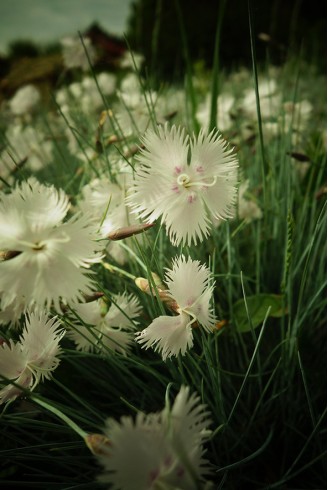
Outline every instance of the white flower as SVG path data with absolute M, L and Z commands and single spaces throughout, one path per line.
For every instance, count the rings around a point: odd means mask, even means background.
M 146 91 L 142 92 L 139 86 L 135 91 L 120 91 L 117 93 L 120 98 L 120 104 L 115 107 L 115 116 L 120 128 L 127 137 L 135 133 L 144 133 L 148 127 L 152 125 L 151 117 L 151 113 L 156 105 L 157 94 L 153 91 Z
M 217 99 L 217 116 L 216 125 L 220 131 L 224 131 L 228 130 L 231 126 L 233 121 L 230 115 L 230 113 L 235 101 L 233 96 L 229 94 L 220 94 Z M 197 118 L 201 125 L 205 127 L 209 126 L 211 107 L 211 97 L 207 96 L 205 101 L 200 105 L 197 111 Z
M 187 260 L 182 256 L 174 260 L 172 270 L 168 270 L 166 277 L 166 282 L 168 289 L 168 296 L 178 304 L 177 308 L 178 316 L 161 316 L 157 318 L 144 330 L 136 334 L 136 340 L 146 348 L 154 347 L 155 351 L 160 351 L 164 361 L 167 357 L 176 356 L 180 353 L 184 355 L 193 344 L 192 324 L 197 322 L 208 332 L 212 331 L 215 321 L 215 317 L 210 307 L 210 301 L 214 286 L 211 277 L 210 271 L 205 265 L 201 265 L 199 261 L 194 261 L 189 256 Z
M 102 72 L 97 75 L 97 78 L 98 84 L 102 93 L 106 95 L 110 95 L 114 94 L 116 86 L 116 77 L 113 73 Z
M 158 134 L 151 130 L 146 133 L 143 139 L 145 149 L 137 156 L 140 166 L 136 166 L 136 172 L 133 192 L 127 197 L 127 202 L 140 217 L 150 223 L 161 217 L 161 222 L 165 224 L 173 245 L 197 243 L 209 234 L 210 222 L 209 216 L 219 219 L 225 219 L 233 216 L 233 206 L 236 196 L 237 169 L 238 163 L 236 157 L 227 149 L 227 145 L 216 130 L 207 135 L 202 131 L 190 141 L 183 130 L 174 126 L 171 129 L 167 125 L 158 128 Z M 188 163 L 188 155 L 190 151 L 190 163 Z
M 89 212 L 96 225 L 100 228 L 100 233 L 104 238 L 118 229 L 140 223 L 131 212 L 131 209 L 125 205 L 126 188 L 132 178 L 129 173 L 120 172 L 115 175 L 117 183 L 110 182 L 105 176 L 100 179 L 94 179 L 82 188 L 82 198 L 79 202 L 79 207 L 85 212 Z M 126 253 L 118 242 L 109 241 L 106 250 L 118 263 L 123 264 L 127 259 Z
M 6 140 L 7 144 L 5 150 L 0 153 L 0 175 L 3 176 L 14 172 L 20 164 L 24 163 L 30 170 L 37 171 L 41 169 L 52 160 L 52 153 L 53 145 L 51 141 L 47 141 L 40 131 L 30 126 L 24 126 L 19 124 L 15 124 L 6 131 Z
M 285 133 L 288 134 L 291 132 L 293 145 L 295 146 L 299 145 L 303 138 L 302 134 L 305 130 L 308 124 L 313 111 L 313 107 L 311 103 L 307 100 L 303 100 L 295 103 L 290 101 L 285 102 L 283 106 L 283 114 L 279 117 L 279 121 Z
M 185 94 L 182 90 L 172 89 L 159 92 L 151 90 L 146 90 L 142 87 L 142 83 L 139 78 L 134 73 L 130 73 L 121 81 L 119 91 L 116 92 L 119 97 L 119 102 L 115 105 L 113 110 L 116 122 L 119 124 L 118 130 L 123 132 L 127 136 L 140 133 L 143 134 L 147 129 L 153 125 L 154 121 L 158 124 L 164 124 L 167 120 L 178 112 L 183 113 L 185 106 Z
M 100 228 L 100 232 L 103 237 L 107 236 L 112 232 L 119 228 L 138 223 L 134 215 L 130 213 L 130 209 L 125 205 L 126 187 L 131 179 L 130 175 L 116 174 L 117 183 L 111 182 L 108 178 L 94 179 L 82 188 L 82 198 L 79 202 L 79 207 L 85 212 L 89 212 L 94 218 Z
M 253 200 L 245 199 L 245 193 L 247 196 L 247 192 L 249 185 L 249 181 L 247 180 L 240 184 L 238 195 L 238 215 L 239 219 L 243 219 L 248 223 L 256 219 L 262 219 L 262 212 L 257 203 Z
M 105 470 L 100 480 L 112 485 L 113 490 L 150 490 L 163 489 L 196 490 L 201 482 L 203 488 L 207 488 L 204 478 L 209 472 L 208 461 L 203 457 L 205 452 L 203 445 L 211 433 L 208 429 L 210 421 L 205 405 L 200 404 L 200 398 L 195 394 L 190 395 L 188 387 L 182 386 L 174 402 L 172 407 L 166 406 L 161 412 L 148 414 L 138 413 L 135 420 L 128 416 L 122 417 L 119 422 L 112 419 L 107 419 L 104 433 L 108 442 L 101 447 L 98 458 Z
M 280 109 L 281 105 L 281 95 L 277 92 L 277 88 L 275 80 L 268 78 L 260 81 L 258 85 L 258 89 L 260 101 L 260 105 L 261 113 L 262 118 L 268 118 L 272 116 L 277 114 Z M 257 120 L 257 108 L 256 93 L 254 88 L 246 89 L 241 105 L 243 112 L 253 120 Z
M 39 90 L 33 85 L 29 84 L 24 86 L 17 90 L 15 94 L 9 102 L 9 107 L 12 113 L 16 116 L 21 116 L 25 114 L 30 113 L 39 103 L 41 98 Z
M 89 38 L 84 38 L 83 42 L 78 38 L 66 37 L 61 40 L 62 47 L 62 51 L 63 59 L 65 67 L 69 69 L 76 68 L 80 68 L 85 71 L 89 69 L 89 63 L 87 55 L 86 50 L 92 64 L 96 57 L 96 53 L 94 47 L 93 47 Z
M 128 295 L 124 293 L 119 295 L 114 295 L 112 304 L 108 310 L 104 302 L 100 300 L 88 303 L 74 305 L 74 310 L 78 316 L 88 327 L 79 324 L 69 332 L 69 337 L 73 339 L 78 349 L 83 351 L 102 350 L 106 347 L 124 354 L 128 351 L 133 341 L 133 331 L 135 327 L 133 321 L 140 313 L 141 307 L 137 298 L 133 294 Z
M 4 377 L 13 381 L 24 388 L 33 390 L 37 384 L 45 379 L 50 379 L 54 370 L 58 365 L 60 361 L 58 357 L 61 351 L 59 346 L 59 342 L 64 335 L 66 331 L 59 328 L 60 323 L 56 318 L 49 319 L 45 312 L 39 313 L 31 313 L 27 315 L 24 330 L 16 345 L 11 339 L 9 343 L 3 343 L 0 348 L 0 377 Z M 0 403 L 15 399 L 21 392 L 20 388 L 9 384 L 0 390 Z
M 135 68 L 138 72 L 140 70 L 141 66 L 144 61 L 144 57 L 140 54 L 135 52 L 131 52 L 128 50 L 124 52 L 124 53 L 120 60 L 120 64 L 119 62 L 121 68 L 130 68 L 134 70 Z
M 60 312 L 60 301 L 65 302 L 83 300 L 83 293 L 92 293 L 92 280 L 84 274 L 90 265 L 101 260 L 101 250 L 103 246 L 95 241 L 100 238 L 95 229 L 86 216 L 75 215 L 68 222 L 62 222 L 69 209 L 68 197 L 63 190 L 56 190 L 53 186 L 42 185 L 32 177 L 28 181 L 18 184 L 11 194 L 0 194 L 0 250 L 17 252 L 12 258 L 0 262 L 0 285 L 1 307 L 4 310 L 18 298 L 24 299 L 26 307 L 36 305 L 49 308 L 53 302 L 55 308 Z
M 94 78 L 86 76 L 83 78 L 81 82 L 74 82 L 68 85 L 68 86 L 57 91 L 56 96 L 56 100 L 62 112 L 73 127 L 79 127 L 81 119 L 85 120 L 90 114 L 92 117 L 102 109 L 104 104 L 103 96 L 108 96 L 114 94 L 116 83 L 116 77 L 112 74 L 103 72 L 97 75 L 97 84 Z M 72 128 L 68 128 L 70 133 Z
M 134 73 L 129 73 L 121 80 L 120 87 L 120 93 L 125 93 L 127 97 L 129 93 L 133 96 L 133 97 L 140 94 L 141 92 L 140 82 L 138 76 Z
M 104 73 L 97 75 L 98 87 L 93 77 L 84 77 L 81 83 L 81 95 L 76 96 L 76 102 L 82 111 L 84 113 L 88 114 L 96 111 L 103 107 L 104 104 L 102 95 L 110 95 L 114 93 L 115 89 L 116 79 L 114 75 Z
M 26 310 L 26 306 L 25 302 L 23 298 L 16 297 L 15 301 L 10 304 L 5 308 L 0 310 L 0 324 L 10 324 L 10 328 L 20 327 L 19 321 L 22 315 Z M 1 303 L 1 298 L 2 294 L 0 292 L 0 305 Z

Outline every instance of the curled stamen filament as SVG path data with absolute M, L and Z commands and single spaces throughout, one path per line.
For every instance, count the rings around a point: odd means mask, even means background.
M 182 311 L 190 316 L 191 316 L 191 320 L 187 323 L 186 328 L 190 326 L 194 323 L 197 322 L 197 319 L 195 315 L 187 311 L 183 310 Z
M 190 182 L 190 178 L 187 174 L 183 173 L 184 174 L 179 175 L 177 179 L 177 181 L 178 185 L 182 185 L 182 186 L 186 187 L 188 186 Z
M 217 181 L 217 177 L 216 175 L 213 179 L 213 181 L 209 183 L 205 182 L 191 182 L 186 184 L 185 187 L 197 186 L 204 187 L 211 187 L 215 185 Z
M 186 188 L 193 187 L 191 186 L 206 187 L 211 187 L 215 185 L 217 181 L 217 176 L 214 177 L 212 182 L 206 183 L 208 182 L 190 182 L 190 177 L 186 174 L 181 174 L 177 179 L 177 184 L 180 185 L 184 186 Z
M 187 323 L 186 328 L 190 326 L 194 323 L 197 322 L 197 318 L 195 314 L 190 312 L 188 309 L 186 309 L 178 307 L 179 308 L 175 308 L 175 311 L 179 314 L 181 315 L 183 313 L 191 317 L 190 321 Z M 194 302 L 193 304 L 195 304 Z M 193 306 L 192 304 L 191 306 Z

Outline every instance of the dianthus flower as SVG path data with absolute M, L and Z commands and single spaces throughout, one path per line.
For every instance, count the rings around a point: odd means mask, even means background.
M 96 52 L 94 48 L 90 39 L 86 37 L 83 39 L 83 43 L 79 38 L 70 37 L 66 37 L 61 40 L 63 61 L 66 68 L 69 69 L 80 68 L 84 71 L 86 71 L 90 68 L 89 58 L 92 64 L 96 58 Z M 88 56 L 86 53 L 87 50 Z
M 134 295 L 125 293 L 113 296 L 114 301 L 109 309 L 101 299 L 93 302 L 74 305 L 73 308 L 77 315 L 88 327 L 79 324 L 69 332 L 69 336 L 73 339 L 76 344 L 78 350 L 87 351 L 98 350 L 102 350 L 106 347 L 124 354 L 128 351 L 133 341 L 133 331 L 135 327 L 133 321 L 140 313 L 141 307 L 138 300 Z
M 9 102 L 9 106 L 12 113 L 16 116 L 22 116 L 31 113 L 36 107 L 40 101 L 41 97 L 39 90 L 32 84 L 28 84 L 18 89 L 14 95 Z
M 175 245 L 196 243 L 208 235 L 211 222 L 210 217 L 217 219 L 224 219 L 233 217 L 237 190 L 236 186 L 238 162 L 231 149 L 227 149 L 227 144 L 215 129 L 207 135 L 202 129 L 198 136 L 189 139 L 184 130 L 173 126 L 170 130 L 167 124 L 156 131 L 151 130 L 147 131 L 143 139 L 144 147 L 137 157 L 139 165 L 135 169 L 135 179 L 131 194 L 127 198 L 127 202 L 141 219 L 145 219 L 150 223 L 161 217 L 161 222 L 165 224 L 171 241 Z
M 210 307 L 210 301 L 214 286 L 211 280 L 211 274 L 209 269 L 205 265 L 201 265 L 199 261 L 181 256 L 174 260 L 172 270 L 168 270 L 166 275 L 167 295 L 176 305 L 175 311 L 179 314 L 175 316 L 161 316 L 157 318 L 144 330 L 136 334 L 136 341 L 141 344 L 146 348 L 154 347 L 155 351 L 160 351 L 164 361 L 167 357 L 176 356 L 180 353 L 184 355 L 189 348 L 193 346 L 193 340 L 192 325 L 197 323 L 203 327 L 208 332 L 212 331 L 215 323 L 215 317 Z
M 130 184 L 132 177 L 129 172 L 119 172 L 115 175 L 116 183 L 110 181 L 104 176 L 100 179 L 94 179 L 82 188 L 81 193 L 81 200 L 77 201 L 82 212 L 88 212 L 92 217 L 94 223 L 98 225 L 101 236 L 105 238 L 110 236 L 110 234 L 121 228 L 133 225 L 138 225 L 139 223 L 134 214 L 131 213 L 131 208 L 127 207 L 125 201 L 126 189 Z M 109 240 L 106 249 L 110 256 L 117 262 L 122 265 L 126 262 L 128 255 L 118 242 Z
M 49 308 L 52 304 L 59 312 L 61 303 L 83 300 L 83 293 L 90 294 L 92 290 L 92 280 L 85 273 L 92 264 L 101 260 L 101 252 L 103 245 L 96 241 L 99 237 L 95 226 L 90 223 L 87 216 L 76 215 L 63 222 L 69 207 L 68 197 L 63 190 L 41 184 L 33 177 L 27 181 L 18 184 L 11 194 L 0 193 L 0 250 L 11 255 L 9 259 L 0 261 L 0 287 L 1 309 L 5 310 L 16 301 L 16 297 L 25 302 L 26 308 L 36 306 Z
M 108 442 L 103 444 L 97 456 L 105 471 L 101 477 L 101 480 L 112 485 L 113 490 L 148 490 L 163 489 L 196 490 L 201 482 L 203 489 L 208 488 L 204 480 L 209 471 L 208 461 L 203 457 L 205 452 L 203 444 L 212 432 L 208 428 L 210 421 L 205 405 L 200 404 L 200 398 L 194 393 L 190 395 L 188 387 L 182 386 L 171 408 L 168 404 L 161 412 L 146 414 L 139 412 L 134 420 L 129 416 L 122 417 L 119 422 L 112 419 L 107 419 L 104 433 Z
M 0 376 L 13 381 L 24 388 L 33 390 L 37 384 L 45 379 L 50 379 L 54 370 L 58 365 L 60 361 L 58 357 L 61 351 L 58 343 L 65 334 L 65 330 L 59 328 L 60 322 L 54 318 L 49 319 L 45 312 L 39 313 L 35 312 L 27 315 L 24 330 L 17 343 L 10 340 L 9 343 L 3 342 L 0 348 Z M 0 403 L 4 403 L 10 400 L 14 400 L 22 392 L 18 386 L 9 384 L 0 390 Z

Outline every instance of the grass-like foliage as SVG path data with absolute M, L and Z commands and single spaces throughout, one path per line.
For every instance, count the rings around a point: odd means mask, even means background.
M 83 74 L 75 64 L 76 81 L 65 83 L 65 74 L 49 105 L 42 105 L 36 87 L 25 87 L 3 106 L 1 116 L 0 193 L 0 290 L 1 459 L 0 474 L 2 488 L 162 490 L 217 489 L 325 489 L 326 233 L 326 183 L 325 80 L 299 57 L 290 59 L 283 66 L 258 65 L 253 48 L 249 69 L 241 68 L 228 72 L 216 61 L 213 72 L 189 63 L 185 83 L 151 86 L 151 78 L 140 75 L 138 55 L 131 53 L 116 73 L 94 73 L 92 54 L 83 40 L 78 40 L 88 54 L 89 74 Z

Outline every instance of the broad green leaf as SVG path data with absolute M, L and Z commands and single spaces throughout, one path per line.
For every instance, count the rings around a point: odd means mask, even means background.
M 283 295 L 268 294 L 264 293 L 246 297 L 249 315 L 251 319 L 254 328 L 258 327 L 264 320 L 270 306 L 271 307 L 269 315 L 271 317 L 281 317 L 287 313 L 286 309 L 283 308 Z M 235 303 L 233 307 L 233 313 L 237 328 L 239 332 L 247 332 L 252 329 L 248 320 L 244 299 L 242 298 Z

